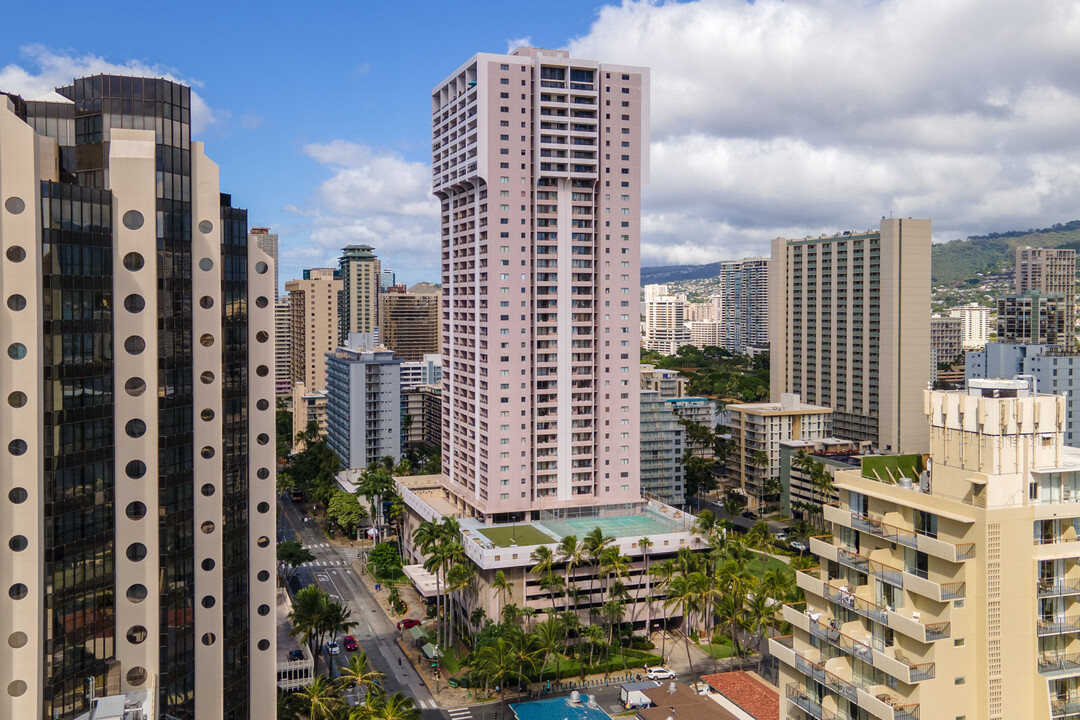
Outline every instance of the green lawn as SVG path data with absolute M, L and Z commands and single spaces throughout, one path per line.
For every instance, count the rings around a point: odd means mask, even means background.
M 754 575 L 760 578 L 764 573 L 762 569 L 761 554 L 755 551 L 751 551 L 756 557 L 750 563 L 750 569 Z M 767 557 L 764 567 L 765 571 L 771 569 L 787 567 L 785 563 L 773 557 Z
M 555 539 L 531 525 L 524 524 L 506 525 L 481 529 L 479 532 L 500 548 L 506 548 L 512 545 L 525 546 L 554 543 Z
M 456 648 L 442 656 L 442 663 L 446 668 L 450 675 L 455 675 L 460 672 L 462 664 L 468 655 L 461 656 Z
M 722 659 L 730 657 L 734 655 L 734 649 L 730 641 L 725 637 L 725 642 L 719 644 L 705 643 L 700 643 L 699 647 L 707 653 L 718 659 Z

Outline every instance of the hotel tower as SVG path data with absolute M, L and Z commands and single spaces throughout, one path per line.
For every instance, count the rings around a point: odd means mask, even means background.
M 520 48 L 507 55 L 477 53 L 438 84 L 432 92 L 433 191 L 440 201 L 442 243 L 443 481 L 462 511 L 493 520 L 524 517 L 548 509 L 630 502 L 639 499 L 638 350 L 640 209 L 642 186 L 648 179 L 649 70 L 571 58 L 566 51 Z
M 190 138 L 191 89 L 160 79 L 100 75 L 78 79 L 37 102 L 0 94 L 0 347 L 0 524 L 5 537 L 0 562 L 0 718 L 73 718 L 91 709 L 87 698 L 127 694 L 155 716 L 189 719 L 273 717 L 275 683 L 273 261 L 248 240 L 247 215 L 219 191 L 219 169 Z

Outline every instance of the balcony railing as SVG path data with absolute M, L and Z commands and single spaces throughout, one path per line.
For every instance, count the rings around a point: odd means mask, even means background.
M 1052 697 L 1050 703 L 1052 717 L 1063 717 L 1080 713 L 1080 695 L 1068 695 L 1063 697 Z
M 857 702 L 858 698 L 857 686 L 847 681 L 806 658 L 800 654 L 796 653 L 796 669 L 805 676 L 811 678 L 833 692 L 852 702 Z
M 853 657 L 868 663 L 873 664 L 873 652 L 870 644 L 855 639 L 845 634 L 832 624 L 827 624 L 811 618 L 809 624 L 810 634 L 824 640 Z
M 936 555 L 945 555 L 947 559 L 958 562 L 975 558 L 975 543 L 952 543 L 915 529 L 909 529 L 887 523 L 876 518 L 851 511 L 851 527 L 858 530 L 904 546 L 931 552 Z M 829 504 L 839 507 L 837 503 Z
M 1037 619 L 1037 635 L 1042 636 L 1080 632 L 1080 616 L 1064 616 L 1048 619 Z
M 1037 583 L 1037 595 L 1039 598 L 1080 594 L 1080 579 L 1049 578 L 1051 579 L 1040 579 Z
M 888 619 L 886 608 L 858 597 L 852 592 L 836 588 L 825 582 L 824 587 L 825 597 L 832 602 L 845 608 L 852 610 L 861 615 L 882 624 L 887 624 Z
M 794 683 L 789 683 L 786 687 L 786 694 L 789 701 L 801 710 L 817 720 L 851 720 L 846 714 L 842 715 L 825 709 L 820 702 L 810 697 L 804 686 Z
M 1068 653 L 1057 651 L 1048 651 L 1040 654 L 1038 658 L 1038 671 L 1041 673 L 1070 673 L 1075 672 L 1080 673 L 1080 653 Z

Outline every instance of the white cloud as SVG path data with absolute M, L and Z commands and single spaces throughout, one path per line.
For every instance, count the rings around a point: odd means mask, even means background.
M 532 47 L 532 41 L 530 36 L 525 36 L 507 40 L 507 49 L 506 53 L 508 54 L 520 47 Z
M 335 265 L 340 249 L 348 244 L 372 245 L 386 267 L 391 267 L 411 283 L 423 279 L 437 279 L 441 273 L 438 265 L 439 231 L 439 204 L 430 192 L 431 169 L 426 163 L 408 161 L 396 153 L 376 150 L 364 145 L 343 140 L 306 145 L 302 152 L 329 170 L 330 176 L 318 186 L 301 208 L 291 204 L 284 209 L 303 220 L 292 235 L 309 237 L 308 247 L 290 247 L 282 253 L 283 265 L 310 266 L 314 264 Z
M 771 237 L 869 227 L 888 214 L 932 217 L 937 240 L 990 231 L 1043 226 L 1080 217 L 1080 74 L 1080 6 L 1064 0 L 951 0 L 892 0 L 860 4 L 805 0 L 701 0 L 679 4 L 628 0 L 602 9 L 589 32 L 568 44 L 573 56 L 651 67 L 652 183 L 645 189 L 643 255 L 645 263 L 706 262 L 767 251 Z
M 110 74 L 159 77 L 192 86 L 191 102 L 192 135 L 200 135 L 221 120 L 222 113 L 211 108 L 194 88 L 200 87 L 201 83 L 183 77 L 174 69 L 131 59 L 124 63 L 116 63 L 94 54 L 75 56 L 55 52 L 41 45 L 30 45 L 21 48 L 20 52 L 30 69 L 18 64 L 10 64 L 0 68 L 0 89 L 22 95 L 26 99 L 46 94 L 58 87 L 70 84 L 75 78 L 96 74 Z

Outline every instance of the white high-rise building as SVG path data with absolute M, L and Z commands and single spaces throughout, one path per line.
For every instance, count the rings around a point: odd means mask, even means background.
M 387 456 L 397 460 L 401 457 L 401 404 L 400 361 L 389 349 L 371 343 L 372 333 L 350 334 L 349 344 L 326 355 L 326 401 L 327 443 L 340 459 L 345 469 L 363 469 Z
M 989 339 L 989 335 L 993 327 L 991 320 L 992 309 L 980 306 L 974 302 L 951 309 L 948 314 L 952 317 L 959 317 L 962 321 L 961 330 L 962 342 L 964 349 L 981 349 L 986 345 Z
M 525 48 L 506 54 L 475 54 L 438 84 L 432 92 L 433 190 L 441 204 L 442 250 L 444 408 L 443 461 L 444 482 L 460 507 L 480 516 L 534 513 L 542 509 L 627 502 L 639 499 L 638 358 L 640 210 L 642 187 L 648 180 L 649 70 L 571 58 L 566 51 Z
M 645 341 L 645 349 L 667 355 L 674 355 L 680 347 L 691 344 L 691 332 L 685 324 L 686 301 L 674 295 L 663 295 L 646 304 Z
M 720 290 L 714 301 L 716 318 L 723 326 L 723 348 L 731 352 L 745 353 L 749 346 L 762 347 L 769 343 L 768 313 L 769 301 L 768 272 L 769 258 L 756 257 L 733 261 L 720 262 Z
M 292 374 L 291 370 L 292 354 L 292 313 L 290 300 L 286 297 L 276 301 L 274 308 L 275 330 L 275 393 L 280 396 L 289 396 L 292 391 Z

